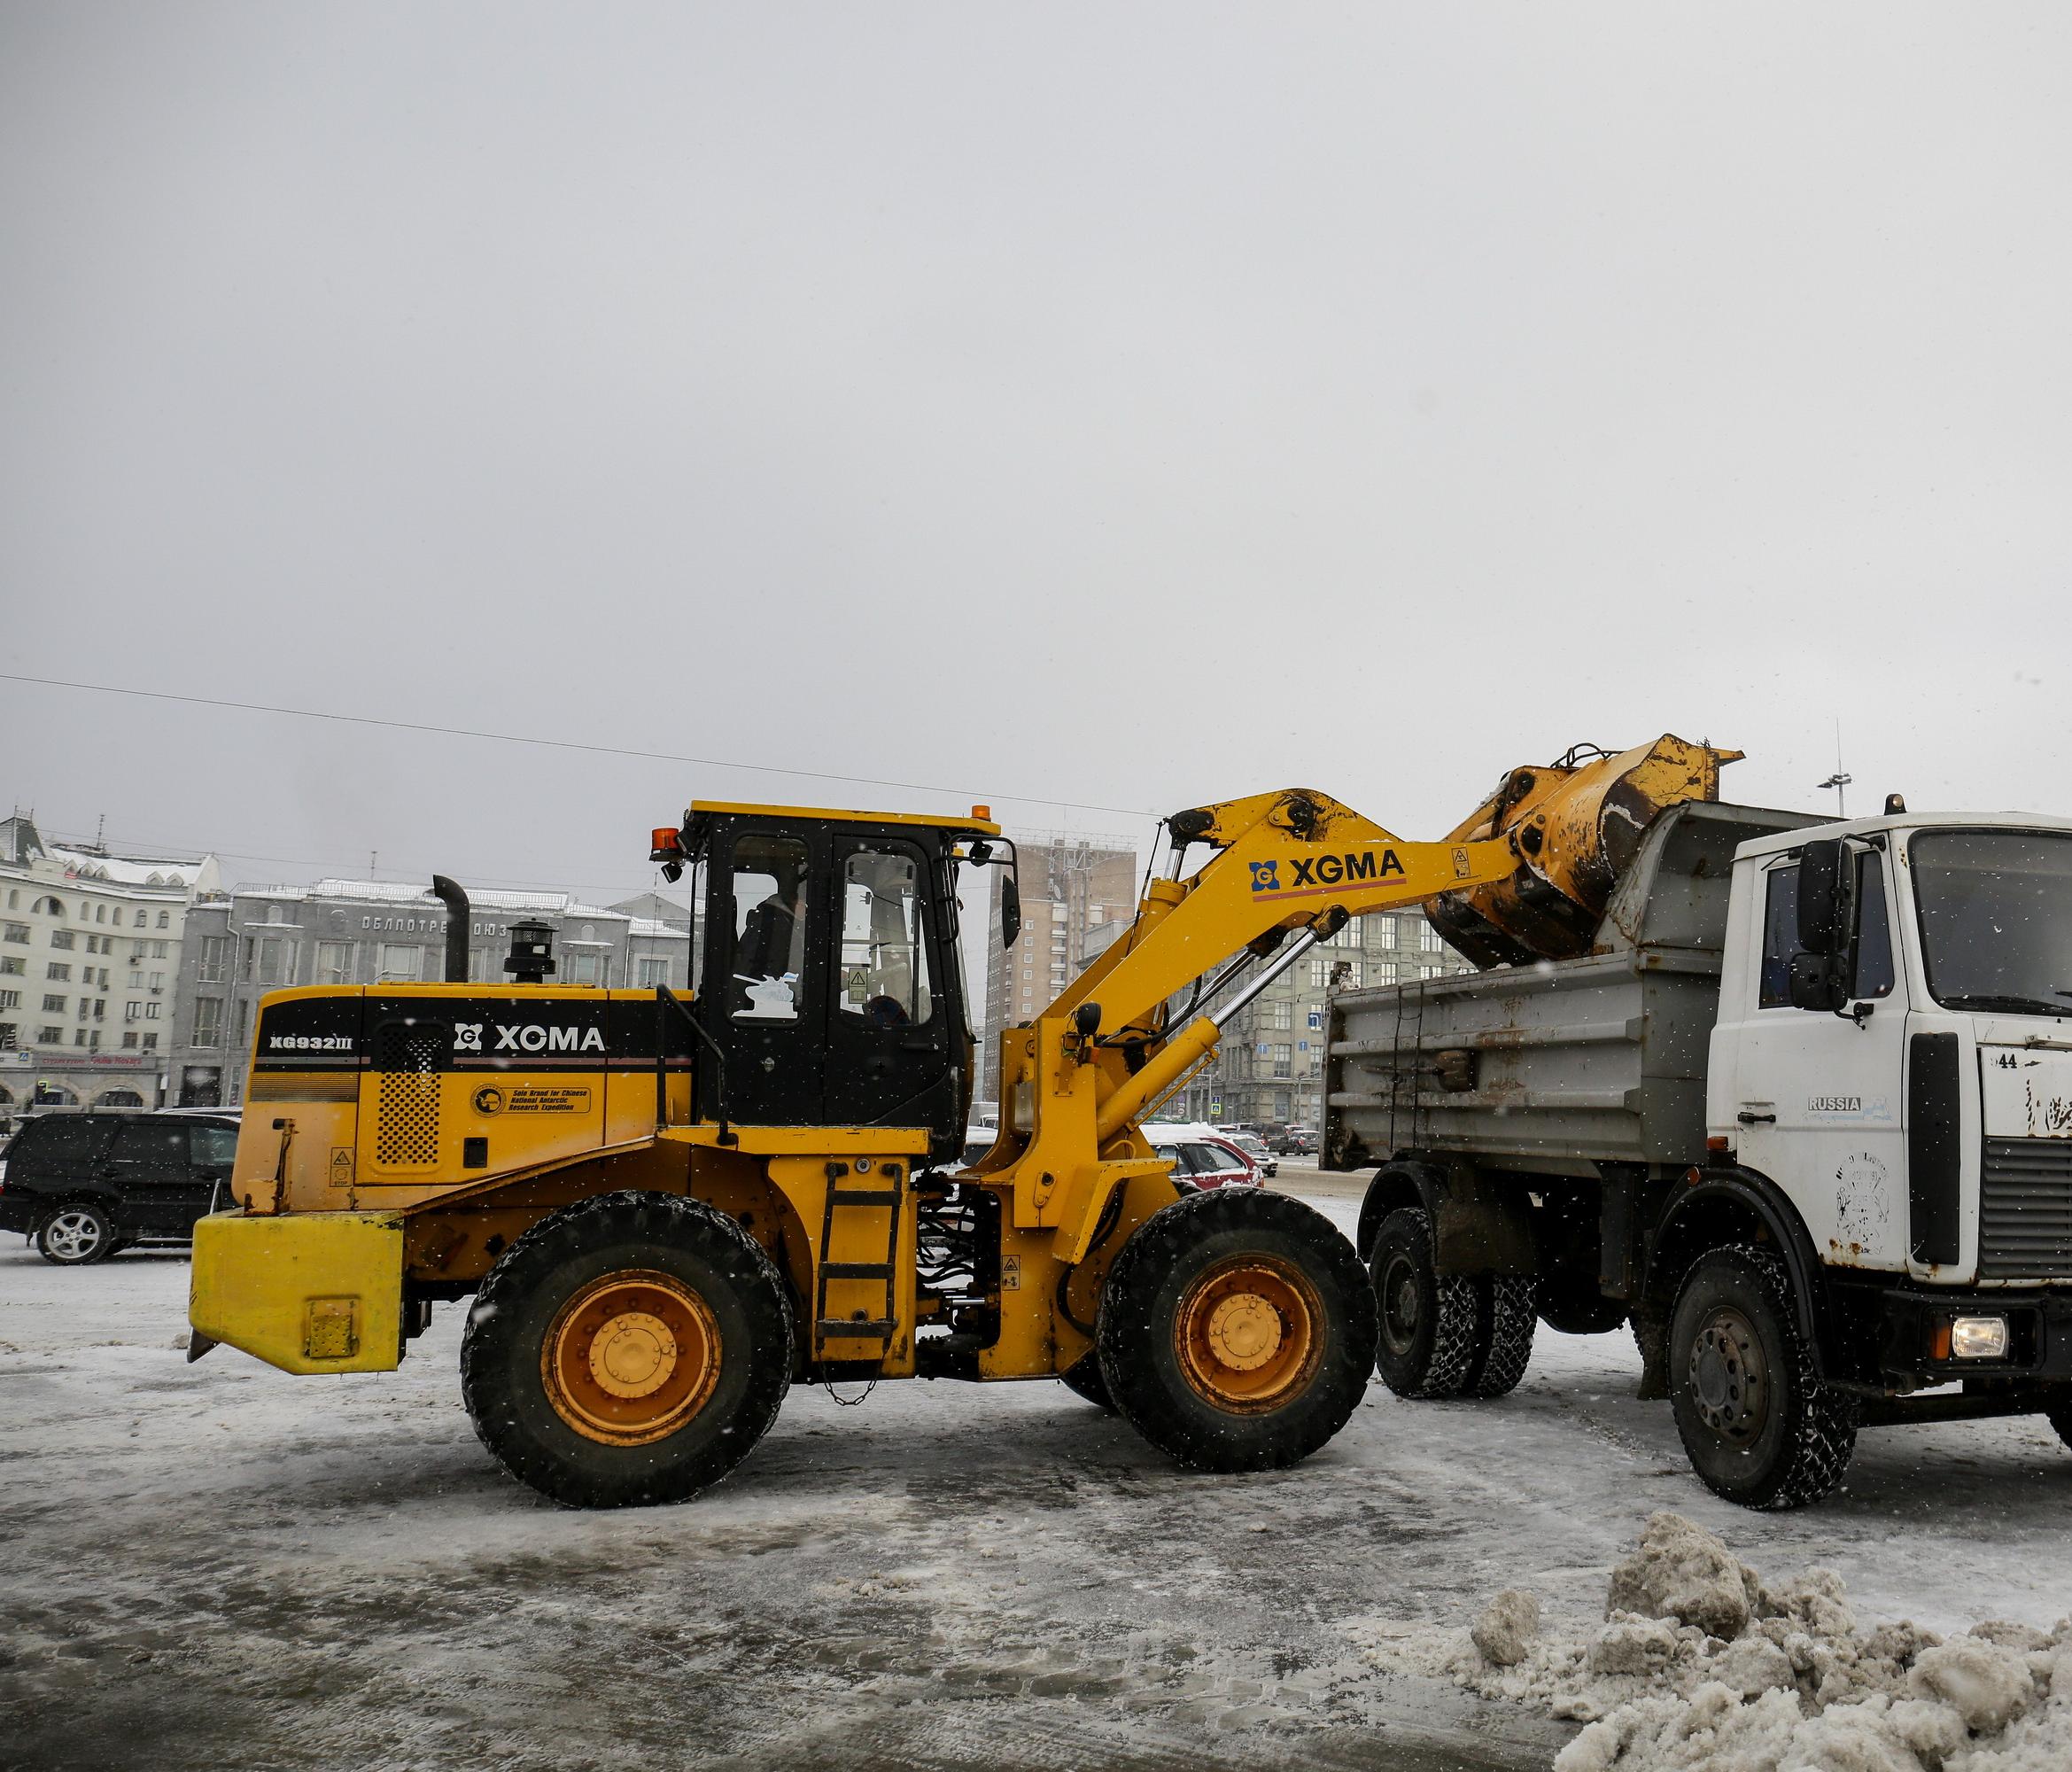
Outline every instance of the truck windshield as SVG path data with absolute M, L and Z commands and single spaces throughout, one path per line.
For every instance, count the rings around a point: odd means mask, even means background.
M 1916 835 L 1910 847 L 1928 988 L 1944 1006 L 2014 1014 L 2072 1015 L 2072 835 L 2014 830 L 1945 830 Z

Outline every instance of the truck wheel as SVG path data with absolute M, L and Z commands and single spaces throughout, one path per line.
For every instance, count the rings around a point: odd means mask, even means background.
M 1692 1265 L 1680 1287 L 1667 1340 L 1675 1420 L 1692 1466 L 1710 1488 L 1725 1498 L 1752 1509 L 1789 1509 L 1819 1501 L 1837 1485 L 1852 1454 L 1859 1411 L 1854 1400 L 1814 1380 L 1810 1351 L 1794 1320 L 1789 1278 L 1780 1257 L 1754 1247 L 1739 1247 L 1710 1252 Z
M 566 1506 L 604 1507 L 679 1502 L 721 1479 L 748 1454 L 775 1418 L 792 1376 L 792 1320 L 780 1277 L 759 1245 L 734 1221 L 705 1202 L 655 1193 L 620 1193 L 587 1199 L 532 1226 L 499 1260 L 480 1286 L 464 1333 L 461 1360 L 463 1396 L 479 1439 L 513 1476 Z
M 1119 1413 L 1155 1445 L 1184 1465 L 1219 1473 L 1293 1465 L 1324 1444 L 1342 1427 L 1364 1392 L 1373 1354 L 1376 1308 L 1351 1244 L 1321 1214 L 1291 1197 L 1249 1189 L 1222 1189 L 1182 1197 L 1140 1224 L 1114 1262 L 1103 1287 L 1097 1336 L 1099 1369 Z
M 1495 1276 L 1477 1283 L 1477 1348 L 1461 1395 L 1488 1400 L 1509 1394 L 1523 1378 L 1529 1364 L 1538 1320 L 1535 1280 L 1530 1277 Z
M 1059 1376 L 1065 1386 L 1081 1398 L 1111 1414 L 1116 1413 L 1116 1409 L 1100 1370 L 1098 1351 L 1088 1353 Z
M 2072 1392 L 2060 1389 L 2053 1401 L 2045 1410 L 2046 1419 L 2068 1449 L 2072 1449 Z
M 1372 1289 L 1378 1304 L 1377 1370 L 1391 1391 L 1405 1399 L 1425 1400 L 1455 1396 L 1466 1383 L 1478 1348 L 1477 1286 L 1467 1277 L 1438 1275 L 1433 1263 L 1429 1215 L 1420 1208 L 1401 1208 L 1388 1215 L 1378 1231 L 1369 1259 Z
M 63 1265 L 85 1265 L 102 1260 L 113 1252 L 115 1241 L 113 1226 L 105 1210 L 89 1202 L 74 1202 L 62 1207 L 43 1224 L 37 1237 L 37 1247 L 46 1261 Z

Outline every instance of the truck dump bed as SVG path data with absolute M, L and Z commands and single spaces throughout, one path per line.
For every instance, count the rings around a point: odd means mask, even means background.
M 1407 1150 L 1472 1156 L 1481 1167 L 1588 1175 L 1600 1162 L 1680 1164 L 1703 1153 L 1706 1063 L 1718 999 L 1733 853 L 1746 840 L 1819 822 L 1815 815 L 1697 801 L 1666 810 L 1649 824 L 1630 869 L 1614 889 L 1592 954 L 1568 960 L 1500 967 L 1479 973 L 1342 992 L 1331 999 L 1328 1020 L 1322 1166 L 1340 1170 L 1370 1167 Z

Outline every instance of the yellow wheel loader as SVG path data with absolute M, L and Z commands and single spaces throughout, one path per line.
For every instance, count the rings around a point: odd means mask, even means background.
M 979 1163 L 960 1165 L 974 1060 L 958 929 L 958 880 L 1014 858 L 983 807 L 960 818 L 700 803 L 650 844 L 670 879 L 691 872 L 701 918 L 695 993 L 558 985 L 546 925 L 516 929 L 508 985 L 466 983 L 466 895 L 446 880 L 448 983 L 287 989 L 265 998 L 257 1025 L 229 1209 L 196 1227 L 190 1357 L 223 1342 L 294 1373 L 392 1370 L 437 1302 L 473 1298 L 461 1356 L 463 1392 L 478 1435 L 510 1473 L 566 1504 L 608 1505 L 679 1501 L 723 1476 L 755 1446 L 795 1382 L 903 1379 L 1065 1379 L 1187 1465 L 1227 1472 L 1288 1465 L 1327 1442 L 1355 1407 L 1374 1360 L 1376 1305 L 1353 1247 L 1322 1216 L 1290 1198 L 1246 1189 L 1185 1194 L 1137 1128 L 1147 1110 L 1214 1053 L 1221 1024 L 1348 917 L 1507 880 L 1519 863 L 1511 838 L 1406 843 L 1320 793 L 1288 789 L 1174 814 L 1167 875 L 1150 881 L 1131 929 L 1034 1022 L 1001 1031 L 998 1139 Z M 1011 944 L 1020 918 L 1011 873 L 1001 882 L 1003 932 Z

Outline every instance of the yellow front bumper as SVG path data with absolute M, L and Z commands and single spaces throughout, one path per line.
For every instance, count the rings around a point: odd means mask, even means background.
M 207 1341 L 234 1346 L 283 1371 L 299 1373 L 393 1370 L 400 1364 L 403 1229 L 400 1215 L 379 1213 L 315 1213 L 257 1216 L 231 1210 L 202 1217 L 195 1224 L 190 1315 L 191 1328 Z

